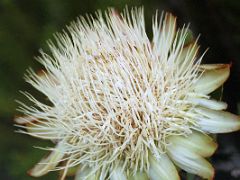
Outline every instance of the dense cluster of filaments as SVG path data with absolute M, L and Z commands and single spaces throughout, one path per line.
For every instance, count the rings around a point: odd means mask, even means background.
M 176 21 L 174 17 L 167 14 L 165 19 L 155 17 L 153 28 L 153 39 L 149 40 L 146 34 L 142 9 L 119 15 L 112 11 L 104 17 L 99 13 L 94 21 L 92 17 L 80 18 L 68 27 L 69 33 L 57 34 L 57 47 L 50 42 L 52 56 L 42 53 L 40 61 L 46 68 L 46 73 L 41 75 L 31 72 L 26 80 L 47 96 L 53 105 L 49 106 L 41 103 L 28 94 L 27 95 L 40 109 L 24 106 L 24 113 L 36 118 L 37 128 L 45 128 L 47 133 L 38 133 L 34 131 L 33 135 L 39 137 L 51 136 L 56 141 L 64 144 L 65 159 L 69 167 L 77 165 L 88 166 L 96 170 L 101 169 L 103 174 L 121 162 L 121 167 L 132 172 L 139 170 L 146 170 L 149 166 L 148 153 L 158 156 L 165 151 L 166 137 L 173 135 L 186 134 L 191 133 L 191 128 L 195 125 L 191 118 L 192 104 L 187 100 L 192 86 L 197 79 L 200 60 L 196 58 L 196 44 L 189 48 L 187 53 L 182 51 L 187 35 L 187 28 L 176 31 Z

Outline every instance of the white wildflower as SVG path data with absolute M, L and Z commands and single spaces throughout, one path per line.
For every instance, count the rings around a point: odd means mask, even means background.
M 180 179 L 175 166 L 186 171 L 208 179 L 213 178 L 214 170 L 210 163 L 204 158 L 212 155 L 216 149 L 217 145 L 206 133 L 222 133 L 234 131 L 240 128 L 239 117 L 223 110 L 227 107 L 226 103 L 210 99 L 209 94 L 222 85 L 228 77 L 230 66 L 221 64 L 201 65 L 202 56 L 198 56 L 199 47 L 196 41 L 186 44 L 186 38 L 189 32 L 188 28 L 176 29 L 176 17 L 168 13 L 162 15 L 159 20 L 157 14 L 153 21 L 153 37 L 151 41 L 148 37 L 145 28 L 143 9 L 135 9 L 130 12 L 126 11 L 118 16 L 114 11 L 110 10 L 103 15 L 98 11 L 96 19 L 89 15 L 86 19 L 82 17 L 68 27 L 68 33 L 56 34 L 56 45 L 48 43 L 52 54 L 48 55 L 43 52 L 39 60 L 45 67 L 44 73 L 40 75 L 30 71 L 25 80 L 46 96 L 52 105 L 42 103 L 29 94 L 25 93 L 28 99 L 34 103 L 33 107 L 22 104 L 20 109 L 26 116 L 15 119 L 20 125 L 28 131 L 21 131 L 37 138 L 51 140 L 56 144 L 47 158 L 45 158 L 30 171 L 31 176 L 41 176 L 52 170 L 63 170 L 62 180 L 70 167 L 78 167 L 76 174 L 76 179 L 110 179 L 114 180 L 133 179 L 152 179 L 171 180 Z

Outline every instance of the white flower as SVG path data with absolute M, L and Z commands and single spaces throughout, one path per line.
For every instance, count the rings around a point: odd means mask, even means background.
M 62 178 L 63 180 L 70 167 L 77 167 L 76 179 L 109 179 L 113 180 L 130 179 L 149 179 L 174 180 L 179 178 L 176 166 L 190 173 L 196 174 L 207 179 L 212 179 L 214 175 L 213 166 L 204 158 L 212 156 L 218 145 L 206 134 L 231 132 L 240 129 L 240 122 L 239 117 L 223 110 L 228 106 L 223 102 L 214 100 L 208 95 L 222 85 L 229 76 L 229 65 L 219 64 L 201 65 L 202 56 L 197 56 L 199 47 L 196 41 L 185 42 L 189 32 L 188 28 L 176 29 L 176 19 L 172 14 L 166 13 L 159 18 L 155 16 L 153 22 L 153 37 L 151 41 L 146 34 L 143 9 L 135 9 L 130 12 L 126 11 L 122 14 L 118 15 L 112 10 L 107 11 L 104 16 L 98 11 L 96 19 L 91 16 L 79 18 L 77 22 L 73 22 L 68 28 L 68 33 L 56 34 L 56 45 L 49 43 L 52 55 L 48 55 L 43 52 L 39 60 L 45 67 L 45 71 L 41 75 L 30 71 L 26 78 L 29 83 L 46 96 L 50 103 L 45 105 L 28 93 L 24 93 L 29 100 L 33 102 L 33 107 L 22 104 L 20 109 L 26 116 L 15 119 L 19 125 L 27 130 L 22 132 L 38 138 L 51 140 L 56 144 L 55 148 L 48 148 L 52 152 L 30 171 L 31 176 L 41 176 L 52 170 L 63 170 Z

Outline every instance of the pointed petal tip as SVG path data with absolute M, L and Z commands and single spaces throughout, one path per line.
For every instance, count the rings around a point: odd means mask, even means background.
M 197 175 L 205 179 L 213 179 L 214 175 L 214 169 L 212 165 L 204 158 L 195 152 L 179 146 L 171 146 L 167 151 L 168 154 L 175 164 L 180 168 L 189 173 Z
M 39 164 L 36 165 L 32 168 L 27 171 L 27 174 L 32 177 L 40 177 L 48 173 L 48 171 L 47 171 L 43 173 L 39 173 L 37 169 L 36 171 L 37 168 L 35 167 Z
M 200 70 L 204 70 L 203 74 L 200 77 L 194 86 L 194 91 L 203 94 L 208 94 L 212 92 L 221 86 L 228 78 L 230 74 L 230 65 L 228 64 L 205 64 L 200 66 Z
M 196 107 L 196 112 L 197 112 L 203 116 L 200 118 L 198 118 L 197 122 L 202 130 L 208 133 L 227 133 L 236 131 L 240 130 L 240 116 L 236 115 L 226 111 L 221 111 L 198 107 L 197 109 Z
M 27 173 L 29 176 L 34 177 L 40 177 L 47 174 L 48 172 L 48 171 L 44 173 L 38 173 L 36 169 L 35 168 L 36 164 L 35 166 L 28 170 Z
M 30 176 L 37 177 L 38 177 L 42 176 L 46 174 L 50 171 L 55 169 L 58 164 L 62 161 L 62 159 L 64 156 L 65 155 L 63 151 L 65 148 L 64 144 L 60 143 L 55 147 L 57 149 L 53 151 L 52 152 L 42 159 L 31 169 L 27 172 Z
M 209 163 L 209 168 L 207 172 L 202 174 L 199 174 L 200 177 L 205 178 L 209 180 L 213 180 L 215 176 L 215 169 L 214 168 L 207 160 L 205 161 Z
M 184 136 L 175 136 L 169 137 L 168 141 L 173 147 L 174 148 L 178 149 L 179 148 L 187 149 L 189 151 L 203 157 L 210 157 L 216 150 L 218 146 L 216 142 L 209 136 L 201 132 L 196 131 L 192 131 L 194 132 L 186 137 Z M 170 146 L 169 148 L 171 148 Z

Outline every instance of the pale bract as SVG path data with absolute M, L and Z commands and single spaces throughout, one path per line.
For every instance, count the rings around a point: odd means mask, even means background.
M 27 129 L 20 132 L 51 141 L 57 145 L 53 148 L 46 148 L 51 153 L 29 171 L 30 175 L 38 177 L 54 170 L 61 170 L 63 179 L 72 169 L 76 169 L 75 179 L 105 179 L 118 180 L 133 179 L 171 180 L 180 179 L 179 174 L 180 169 L 207 179 L 212 179 L 214 175 L 214 170 L 211 164 L 205 159 L 213 154 L 218 146 L 207 133 L 222 133 L 235 131 L 240 128 L 240 122 L 239 117 L 223 110 L 227 108 L 226 103 L 211 99 L 209 94 L 221 86 L 228 79 L 230 66 L 226 64 L 201 64 L 202 55 L 198 53 L 199 47 L 196 40 L 186 40 L 190 32 L 187 27 L 177 28 L 176 17 L 169 13 L 164 13 L 159 17 L 157 13 L 153 19 L 151 40 L 146 34 L 143 9 L 135 9 L 119 14 L 112 10 L 108 10 L 103 15 L 100 11 L 94 16 L 81 17 L 70 25 L 65 33 L 56 35 L 56 43 L 48 43 L 52 54 L 48 55 L 42 52 L 38 60 L 45 68 L 40 75 L 31 71 L 26 75 L 26 81 L 47 97 L 50 103 L 44 104 L 28 93 L 24 93 L 34 106 L 28 106 L 22 103 L 19 109 L 26 115 L 15 119 L 19 126 Z

